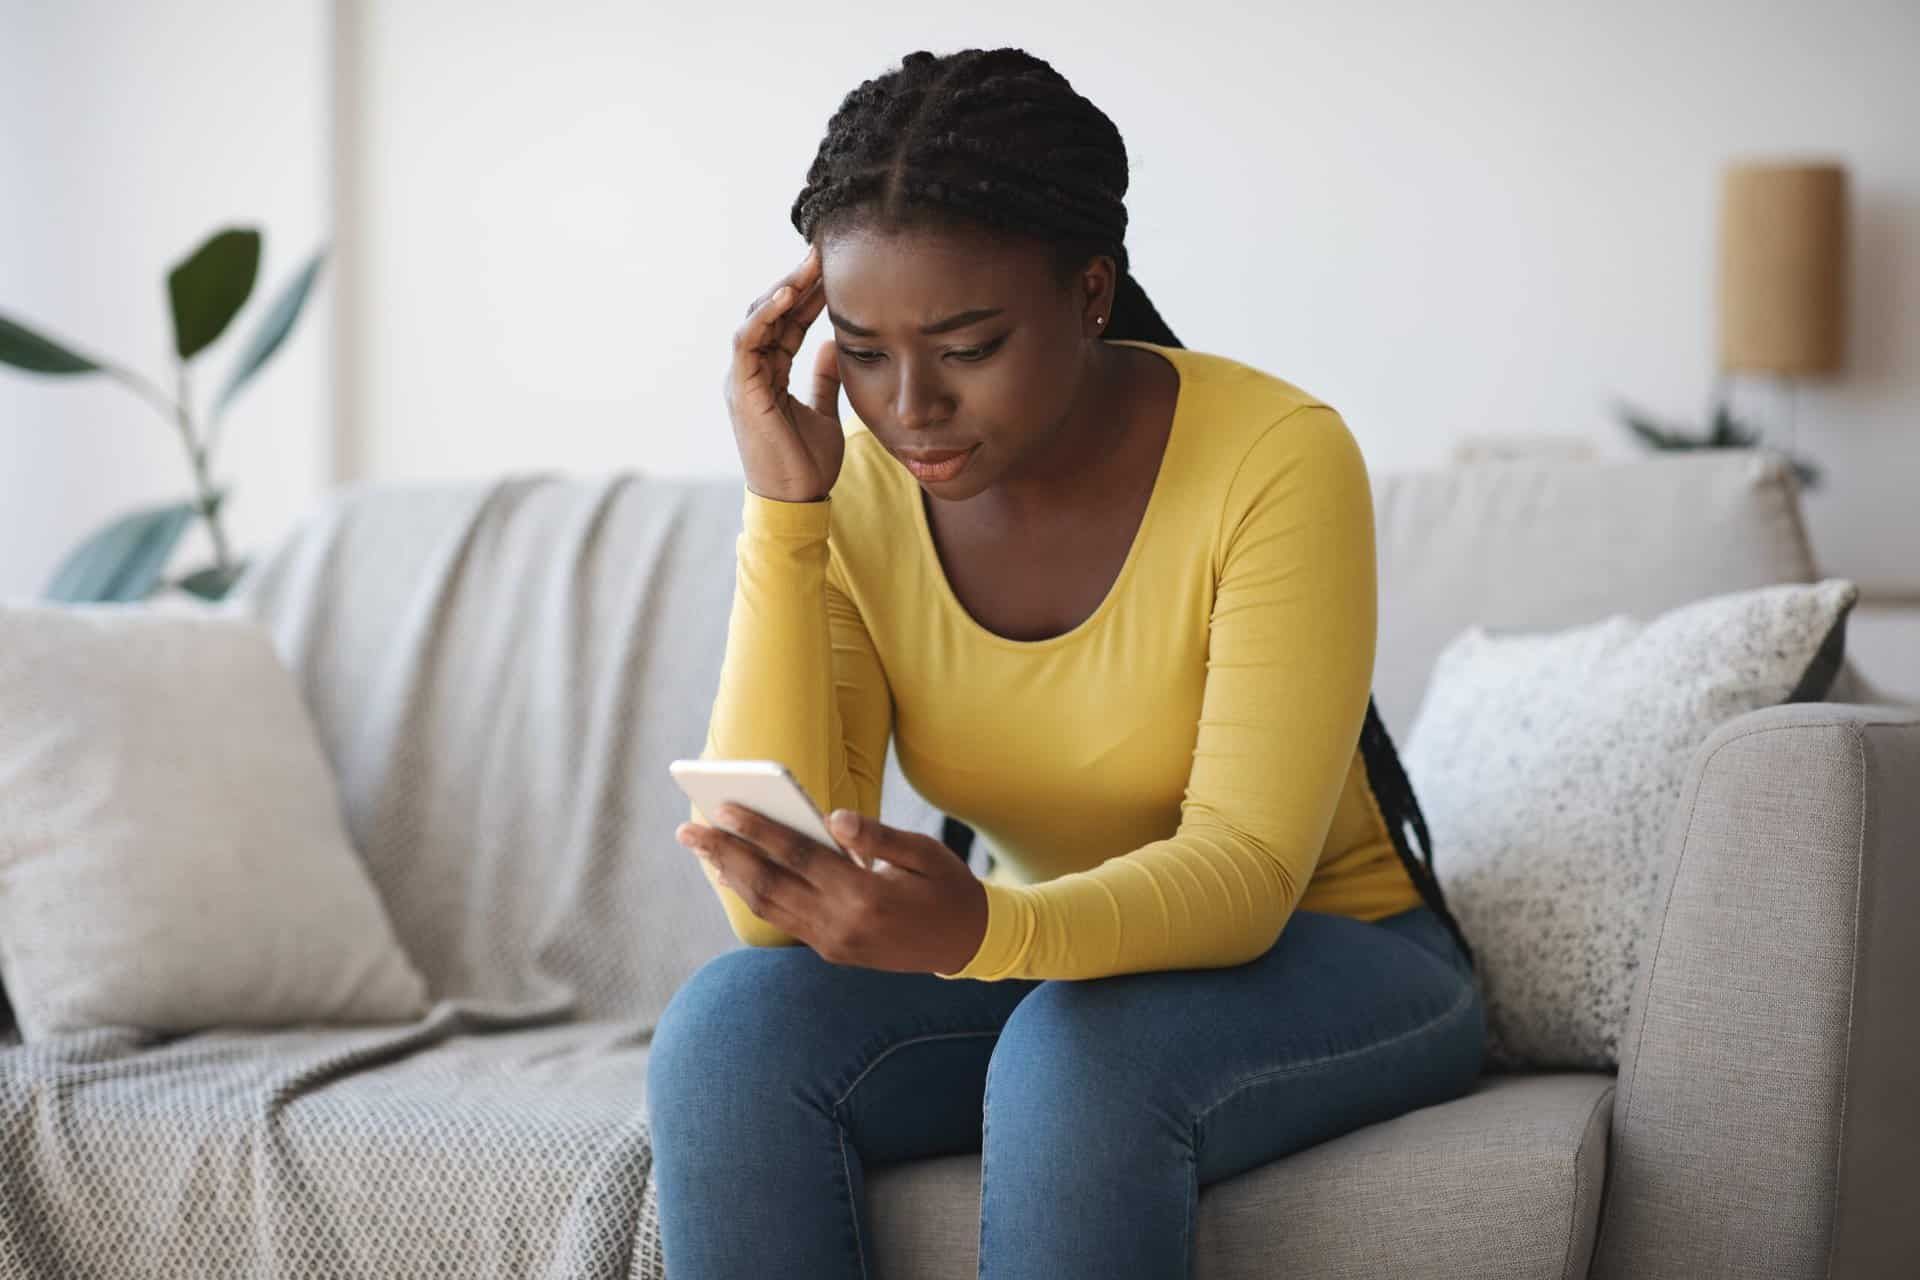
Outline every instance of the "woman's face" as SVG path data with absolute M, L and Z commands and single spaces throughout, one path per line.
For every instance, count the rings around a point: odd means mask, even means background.
M 948 230 L 850 231 L 831 233 L 821 241 L 823 287 L 843 385 L 854 412 L 902 466 L 918 452 L 972 450 L 955 475 L 916 474 L 929 495 L 959 501 L 993 487 L 1054 441 L 1089 382 L 1098 347 L 1094 317 L 1110 313 L 1113 260 L 1098 256 L 1064 289 L 1057 283 L 1045 246 L 1022 238 Z

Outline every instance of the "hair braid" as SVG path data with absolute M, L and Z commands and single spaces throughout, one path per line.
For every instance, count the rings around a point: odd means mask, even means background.
M 1119 270 L 1114 306 L 1102 336 L 1182 346 L 1132 274 L 1126 246 L 1128 167 L 1125 145 L 1113 122 L 1048 63 L 1017 47 L 990 49 L 970 48 L 942 56 L 923 49 L 907 54 L 897 67 L 848 91 L 832 117 L 789 213 L 794 227 L 809 241 L 832 220 L 870 218 L 894 227 L 920 222 L 967 222 L 1035 237 L 1053 246 L 1056 271 L 1063 283 L 1094 254 L 1112 255 Z

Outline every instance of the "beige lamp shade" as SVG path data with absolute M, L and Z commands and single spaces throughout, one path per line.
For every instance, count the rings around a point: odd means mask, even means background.
M 1845 168 L 1833 163 L 1781 164 L 1743 163 L 1730 166 L 1724 174 L 1719 233 L 1719 355 L 1722 370 L 1801 375 L 1839 371 L 1844 354 L 1847 195 Z

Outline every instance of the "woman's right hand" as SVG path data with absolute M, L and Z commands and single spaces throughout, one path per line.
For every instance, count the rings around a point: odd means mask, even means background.
M 791 365 L 808 327 L 825 306 L 818 246 L 813 246 L 802 263 L 753 304 L 734 338 L 732 360 L 725 383 L 725 398 L 748 488 L 759 496 L 784 501 L 815 501 L 827 496 L 839 474 L 844 454 L 844 436 L 838 417 L 839 376 L 835 343 L 824 344 L 814 365 L 812 407 L 791 395 L 787 387 Z

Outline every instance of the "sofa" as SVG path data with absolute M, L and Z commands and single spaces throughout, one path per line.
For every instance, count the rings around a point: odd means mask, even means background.
M 121 1027 L 0 1046 L 0 1276 L 654 1277 L 663 1274 L 644 1087 L 651 1032 L 675 988 L 736 939 L 697 864 L 670 834 L 686 811 L 665 764 L 700 750 L 725 638 L 742 495 L 737 480 L 522 472 L 485 481 L 354 485 L 328 495 L 214 607 L 259 618 L 297 681 L 334 770 L 349 834 L 433 1000 L 411 1024 L 226 1028 L 169 1037 Z M 1289 1277 L 1845 1277 L 1915 1273 L 1920 1110 L 1911 1087 L 1920 1044 L 1909 983 L 1919 973 L 1920 711 L 1884 701 L 1849 667 L 1827 702 L 1765 708 L 1726 723 L 1698 746 L 1666 833 L 1664 887 L 1644 921 L 1651 939 L 1616 1072 L 1489 1071 L 1469 1095 L 1359 1130 L 1202 1191 L 1195 1274 L 1201 1280 Z M 1435 655 L 1461 627 L 1559 627 L 1622 611 L 1644 616 L 1709 594 L 1818 577 L 1791 473 L 1771 454 L 1732 451 L 1612 462 L 1499 462 L 1374 476 L 1382 606 L 1375 695 L 1390 732 L 1405 738 Z M 955 1279 L 975 1275 L 979 1157 L 956 1154 L 869 1169 L 871 1248 L 880 1276 Z M 888 759 L 883 818 L 938 837 L 944 824 Z

